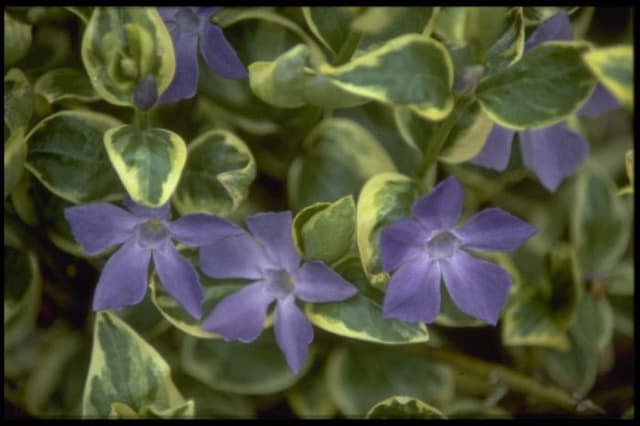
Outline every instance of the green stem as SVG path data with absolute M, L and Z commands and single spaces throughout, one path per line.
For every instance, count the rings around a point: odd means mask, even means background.
M 143 130 L 149 128 L 150 121 L 149 118 L 149 112 L 142 111 L 136 108 L 135 113 L 135 120 L 138 127 Z
M 351 30 L 348 34 L 346 39 L 340 49 L 337 53 L 334 62 L 334 66 L 339 66 L 349 61 L 349 60 L 357 48 L 363 35 L 360 32 Z
M 588 400 L 583 401 L 577 400 L 563 390 L 553 386 L 542 384 L 534 380 L 504 366 L 476 359 L 459 353 L 437 348 L 428 348 L 428 356 L 434 360 L 449 364 L 455 368 L 464 371 L 480 376 L 486 377 L 487 380 L 499 380 L 512 390 L 552 404 L 558 407 L 571 411 L 584 412 L 588 411 L 595 412 L 603 411 Z
M 474 97 L 467 95 L 458 98 L 450 115 L 441 123 L 432 140 L 427 146 L 423 154 L 422 159 L 417 171 L 417 180 L 422 183 L 430 168 L 440 153 L 446 140 L 454 126 L 464 111 L 475 99 Z

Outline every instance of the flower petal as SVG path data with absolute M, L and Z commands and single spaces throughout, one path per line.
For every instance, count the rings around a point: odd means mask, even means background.
M 617 99 L 600 83 L 597 83 L 595 87 L 594 91 L 588 100 L 577 113 L 577 114 L 581 116 L 596 117 L 609 111 L 620 107 L 621 105 Z
M 292 215 L 290 211 L 284 211 L 282 212 L 275 212 L 259 213 L 247 218 L 246 222 L 249 229 L 254 236 L 263 243 L 267 254 L 275 264 L 293 274 L 298 267 L 301 259 L 299 254 L 293 243 L 292 232 Z
M 472 164 L 500 171 L 505 170 L 509 162 L 512 142 L 515 131 L 495 124 L 488 136 L 482 149 L 477 156 L 470 160 Z
M 340 301 L 352 297 L 357 291 L 356 287 L 344 279 L 338 274 L 323 263 L 319 261 L 305 262 L 295 274 L 294 283 L 294 292 L 295 296 L 307 302 L 329 302 Z
M 403 219 L 390 225 L 383 229 L 380 235 L 380 245 L 383 271 L 391 271 L 403 263 L 414 259 L 424 253 L 424 247 L 428 236 L 422 227 L 412 219 Z
M 291 295 L 278 302 L 276 308 L 274 321 L 276 341 L 284 354 L 288 365 L 295 374 L 299 374 L 305 362 L 307 356 L 308 348 L 313 339 L 313 329 L 310 323 L 304 315 L 295 304 L 295 298 Z
M 412 208 L 413 213 L 426 230 L 428 232 L 435 230 L 447 229 L 452 227 L 456 224 L 460 217 L 464 195 L 464 189 L 455 177 L 451 176 L 444 180 L 434 187 L 431 193 L 415 202 Z
M 550 191 L 555 191 L 562 181 L 576 170 L 587 158 L 589 151 L 589 145 L 581 136 L 563 125 L 559 124 L 548 127 L 520 132 L 520 142 L 523 160 L 526 166 L 534 172 L 544 186 Z
M 408 322 L 419 322 L 430 323 L 434 321 L 440 310 L 440 280 L 441 274 L 438 262 L 428 259 L 417 259 L 404 264 L 392 275 L 387 287 L 383 305 L 383 318 L 394 318 Z
M 440 259 L 440 265 L 446 287 L 452 300 L 460 310 L 474 317 L 493 325 L 497 323 L 500 312 L 506 300 L 511 282 L 511 277 L 504 269 L 492 263 L 474 257 L 461 250 L 448 259 Z
M 488 208 L 476 214 L 469 219 L 464 226 L 455 230 L 455 234 L 462 240 L 462 247 L 473 249 L 491 251 L 510 251 L 516 249 L 537 232 L 535 227 L 503 210 L 498 208 Z
M 236 339 L 244 343 L 248 343 L 254 340 L 261 334 L 268 307 L 275 298 L 267 292 L 263 282 L 258 282 L 244 287 L 222 299 L 205 319 L 202 324 L 202 329 L 219 334 L 227 340 Z
M 156 208 L 148 207 L 138 204 L 131 199 L 129 195 L 126 195 L 123 200 L 123 203 L 128 210 L 136 216 L 147 219 L 147 218 L 168 219 L 170 211 L 170 201 L 161 206 Z
M 206 63 L 214 72 L 227 79 L 242 79 L 247 77 L 247 70 L 240 60 L 236 52 L 226 39 L 221 29 L 215 25 L 208 22 L 201 26 L 200 33 L 200 45 L 202 53 Z
M 542 22 L 526 41 L 525 46 L 525 52 L 546 41 L 559 40 L 573 40 L 573 33 L 568 14 L 564 11 L 559 11 L 559 12 Z
M 83 247 L 87 254 L 94 255 L 113 245 L 121 243 L 132 237 L 136 225 L 140 220 L 123 209 L 107 203 L 92 203 L 64 209 L 64 215 L 71 228 L 73 236 Z
M 134 240 L 130 240 L 114 253 L 107 261 L 100 275 L 94 296 L 93 305 L 93 310 L 120 309 L 126 306 L 137 304 L 143 299 L 147 289 L 148 279 L 148 268 L 151 251 L 138 245 Z
M 175 16 L 175 14 L 182 8 L 180 7 L 158 7 L 156 8 L 161 17 L 165 22 L 169 20 L 173 20 Z
M 203 246 L 211 244 L 218 240 L 227 236 L 245 234 L 246 232 L 239 226 L 220 217 L 208 214 L 196 213 L 198 214 L 188 214 L 168 224 L 168 229 L 172 236 L 182 243 L 188 246 Z
M 263 249 L 250 234 L 244 232 L 243 234 L 235 235 L 218 240 L 213 244 L 201 248 L 199 252 L 200 260 L 200 267 L 204 273 L 213 278 L 235 278 L 258 279 L 263 278 L 263 270 L 268 269 L 273 269 L 272 264 L 266 256 Z
M 171 34 L 175 55 L 176 65 L 174 77 L 171 83 L 160 97 L 159 103 L 164 104 L 184 99 L 192 98 L 196 93 L 199 71 L 198 67 L 197 46 L 197 42 L 198 36 L 197 32 L 191 33 L 177 29 L 171 32 Z
M 196 9 L 196 13 L 203 18 L 205 18 L 209 21 L 214 14 L 218 11 L 219 7 L 197 7 Z
M 167 291 L 187 312 L 195 318 L 199 320 L 202 314 L 203 291 L 197 274 L 190 262 L 180 255 L 170 241 L 168 241 L 158 248 L 153 250 L 154 265 L 160 280 Z

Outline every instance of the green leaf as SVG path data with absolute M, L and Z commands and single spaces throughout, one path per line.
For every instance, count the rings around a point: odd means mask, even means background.
M 634 266 L 632 261 L 626 260 L 620 263 L 609 271 L 604 274 L 604 279 L 608 286 L 607 290 L 607 294 L 619 296 L 632 296 L 634 293 Z
M 232 133 L 222 130 L 212 130 L 201 135 L 189 144 L 186 164 L 179 184 L 173 198 L 174 204 L 180 213 L 204 212 L 226 216 L 234 212 L 247 197 L 249 191 L 249 187 L 256 177 L 256 166 L 252 153 L 243 141 Z
M 523 16 L 524 16 L 526 25 L 536 25 L 544 21 L 553 16 L 560 11 L 564 11 L 570 14 L 576 11 L 579 7 L 563 7 L 544 6 L 540 7 L 523 7 Z
M 175 374 L 175 382 L 179 389 L 183 389 L 184 396 L 194 400 L 195 406 L 194 418 L 251 418 L 255 417 L 255 410 L 250 399 L 247 397 L 218 391 L 212 389 L 200 381 L 185 374 Z
M 154 270 L 150 279 L 150 298 L 152 302 L 167 321 L 185 333 L 198 338 L 218 339 L 222 337 L 217 334 L 208 332 L 201 328 L 201 322 L 193 318 L 165 289 Z M 202 308 L 202 312 L 210 312 L 217 304 L 222 299 L 231 293 L 239 290 L 246 285 L 246 280 L 234 280 L 230 279 L 220 280 L 215 280 L 201 273 L 199 269 L 196 269 L 201 284 L 203 289 L 204 297 Z M 193 264 L 197 264 L 199 260 L 197 252 L 192 250 L 179 249 L 180 254 Z
M 110 160 L 121 181 L 131 198 L 137 203 L 153 207 L 159 207 L 168 201 L 177 185 L 185 165 L 187 154 L 186 144 L 179 135 L 168 130 L 159 128 L 141 129 L 134 125 L 125 125 L 114 127 L 105 132 L 103 140 Z
M 628 150 L 625 154 L 625 167 L 630 184 L 622 188 L 618 191 L 617 195 L 630 194 L 634 194 L 634 183 L 633 178 L 634 174 L 633 172 L 634 156 L 634 150 Z
M 4 121 L 12 133 L 21 126 L 23 129 L 23 134 L 27 132 L 33 109 L 33 92 L 28 80 L 20 69 L 14 67 L 5 75 L 4 84 Z
M 41 282 L 39 266 L 36 255 L 31 251 L 24 251 L 8 244 L 5 236 L 4 257 L 4 286 L 4 339 L 5 351 L 19 343 L 34 327 L 38 313 L 40 302 Z
M 337 413 L 337 408 L 331 397 L 324 375 L 324 363 L 321 367 L 315 368 L 308 374 L 307 374 L 286 393 L 287 401 L 297 416 L 301 418 L 327 418 L 332 417 Z
M 23 23 L 15 19 L 5 11 L 4 14 L 4 66 L 6 67 L 12 65 L 23 57 L 26 53 L 31 45 L 32 38 L 31 33 L 31 26 Z
M 349 34 L 349 24 L 355 15 L 355 12 L 352 7 L 317 7 L 303 7 L 302 10 L 305 21 L 313 34 L 319 41 L 335 55 L 338 54 L 344 42 Z
M 574 250 L 566 244 L 555 246 L 545 258 L 546 264 L 542 286 L 530 282 L 518 287 L 505 309 L 502 336 L 505 345 L 514 346 L 526 345 L 535 346 L 544 346 L 561 350 L 568 350 L 570 342 L 567 337 L 567 332 L 576 314 L 576 309 L 582 293 L 582 286 L 577 267 Z
M 542 358 L 541 364 L 558 384 L 581 395 L 586 395 L 595 383 L 598 367 L 598 355 L 606 346 L 611 344 L 613 329 L 613 314 L 610 305 L 606 299 L 597 300 L 586 294 L 580 302 L 576 313 L 576 317 L 569 334 L 571 342 L 569 350 L 564 352 L 548 349 L 541 350 Z
M 485 402 L 473 399 L 463 398 L 459 398 L 445 411 L 446 415 L 450 418 L 490 419 L 503 418 L 507 419 L 511 418 L 511 414 L 506 410 L 500 407 L 493 405 L 487 405 Z
M 461 44 L 465 42 L 465 31 L 468 9 L 467 7 L 441 7 L 438 14 L 434 30 L 435 34 L 439 36 L 441 39 L 446 40 L 455 44 Z
M 420 323 L 409 323 L 397 320 L 383 318 L 382 309 L 382 294 L 370 287 L 359 260 L 355 258 L 349 258 L 335 268 L 345 279 L 358 287 L 358 293 L 349 299 L 339 302 L 331 303 L 307 304 L 305 310 L 308 319 L 316 326 L 332 333 L 351 338 L 383 344 L 400 344 L 419 343 L 427 341 L 429 338 L 426 326 Z
M 454 393 L 454 378 L 452 372 L 445 366 L 430 361 L 418 355 L 389 350 L 370 346 L 340 348 L 330 355 L 326 372 L 329 389 L 342 413 L 348 417 L 363 417 L 373 405 L 387 398 L 400 395 L 428 401 L 436 408 L 443 407 L 452 400 Z
M 290 167 L 287 181 L 289 202 L 293 209 L 297 210 L 316 202 L 331 202 L 350 194 L 355 195 L 367 179 L 382 172 L 395 170 L 395 166 L 386 152 L 369 132 L 351 120 L 336 118 L 332 118 L 323 121 L 309 133 L 304 142 L 304 154 L 294 160 Z
M 72 13 L 82 20 L 84 24 L 88 23 L 91 17 L 94 7 L 90 6 L 84 6 L 86 7 L 79 6 L 75 6 L 77 7 L 65 7 L 68 11 Z
M 175 70 L 175 59 L 172 40 L 163 21 L 154 7 L 95 7 L 84 33 L 81 49 L 83 63 L 96 92 L 109 103 L 126 106 L 133 105 L 133 96 L 138 82 L 148 75 L 154 75 L 158 86 L 158 93 L 162 93 L 172 81 Z
M 356 219 L 357 229 L 357 242 L 363 268 L 372 284 L 380 289 L 384 287 L 388 274 L 382 271 L 380 255 L 379 238 L 380 233 L 383 228 L 400 219 L 411 216 L 411 207 L 418 195 L 417 185 L 410 178 L 398 173 L 381 173 L 369 179 L 363 187 L 357 205 Z
M 374 419 L 443 419 L 447 417 L 438 409 L 418 399 L 405 396 L 393 396 L 382 401 L 374 405 L 367 414 L 365 418 Z
M 122 195 L 122 189 L 107 157 L 102 141 L 103 135 L 106 130 L 119 125 L 119 121 L 107 115 L 88 111 L 70 110 L 56 113 L 44 119 L 35 126 L 27 137 L 28 149 L 26 168 L 53 193 L 70 202 L 77 203 L 106 199 L 117 199 Z
M 633 66 L 634 60 L 633 47 L 628 45 L 621 45 L 605 48 L 594 49 L 583 54 L 583 59 L 594 74 L 611 93 L 624 105 L 633 112 L 634 72 Z
M 249 344 L 234 341 L 230 342 L 224 342 L 217 340 L 205 339 L 185 338 L 182 348 L 181 357 L 183 370 L 192 377 L 196 378 L 214 389 L 227 392 L 250 395 L 269 394 L 281 391 L 291 386 L 304 374 L 304 370 L 312 363 L 314 352 L 310 349 L 306 366 L 300 376 L 294 375 L 289 368 L 271 330 L 265 330 L 259 338 Z
M 571 217 L 571 225 L 570 229 L 571 239 L 576 248 L 578 261 L 584 274 L 607 271 L 617 264 L 626 250 L 630 236 L 629 231 L 629 216 L 621 198 L 617 197 L 615 183 L 603 168 L 597 162 L 587 162 L 583 167 L 576 183 L 575 196 Z
M 451 92 L 453 81 L 453 67 L 447 51 L 439 42 L 416 34 L 408 34 L 391 40 L 380 47 L 359 57 L 340 67 L 325 65 L 319 67 L 319 71 L 334 79 L 337 85 L 346 91 L 363 97 L 395 105 L 410 105 L 420 114 L 431 120 L 438 120 L 447 116 L 453 107 Z
M 24 136 L 24 132 L 22 128 L 18 128 L 10 135 L 9 139 L 5 141 L 4 148 L 4 198 L 6 199 L 19 180 L 22 174 L 24 168 L 24 164 L 26 159 L 27 147 Z
M 71 34 L 68 29 L 46 24 L 38 25 L 38 30 L 34 32 L 32 44 L 27 53 L 20 62 L 20 68 L 32 75 L 38 75 L 43 73 L 50 69 L 60 66 L 66 61 L 71 53 Z
M 92 354 L 83 397 L 82 413 L 83 417 L 108 417 L 112 412 L 112 404 L 116 402 L 126 404 L 136 413 L 140 413 L 144 407 L 151 407 L 158 412 L 177 408 L 186 403 L 172 381 L 169 365 L 155 350 L 124 322 L 108 312 L 97 312 L 95 322 Z M 187 409 L 182 415 L 187 416 L 194 414 Z
M 293 225 L 294 235 L 294 242 L 306 259 L 318 259 L 329 265 L 345 256 L 355 244 L 355 203 L 352 196 L 348 195 L 333 203 L 317 203 L 309 206 L 299 212 L 294 219 Z
M 501 71 L 520 59 L 523 53 L 525 40 L 524 25 L 522 11 L 521 7 L 515 7 L 508 12 L 506 17 L 499 37 L 488 50 L 484 64 L 484 75 L 487 76 Z
M 527 128 L 544 127 L 562 120 L 577 110 L 592 93 L 595 81 L 580 57 L 589 48 L 585 43 L 574 41 L 551 41 L 540 45 L 528 52 L 515 64 L 482 80 L 477 87 L 476 95 L 482 107 L 493 120 L 502 126 L 519 130 Z
M 34 91 L 44 97 L 50 103 L 57 102 L 66 99 L 72 99 L 87 102 L 95 101 L 101 98 L 96 93 L 87 76 L 82 70 L 75 68 L 58 68 L 47 72 L 38 79 L 34 86 Z

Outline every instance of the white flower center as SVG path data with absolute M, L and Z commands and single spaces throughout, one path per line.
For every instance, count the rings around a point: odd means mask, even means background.
M 447 231 L 437 231 L 432 234 L 426 244 L 427 251 L 430 256 L 437 259 L 451 257 L 458 249 L 461 242 L 459 238 Z
M 138 242 L 144 247 L 151 248 L 156 247 L 169 238 L 169 233 L 166 227 L 162 221 L 158 219 L 150 219 L 138 226 Z
M 266 280 L 267 290 L 277 298 L 281 299 L 287 296 L 293 291 L 294 285 L 293 277 L 289 273 L 284 270 L 267 270 L 263 272 Z

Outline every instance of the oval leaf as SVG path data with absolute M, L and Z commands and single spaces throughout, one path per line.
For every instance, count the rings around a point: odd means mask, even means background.
M 331 354 L 327 367 L 327 377 L 329 388 L 341 412 L 348 417 L 363 417 L 373 405 L 385 399 L 399 394 L 422 400 L 428 400 L 436 407 L 442 407 L 452 400 L 454 392 L 454 378 L 452 372 L 446 367 L 414 354 L 369 347 L 351 347 L 347 349 L 339 349 Z
M 333 78 L 338 86 L 351 93 L 386 103 L 398 105 L 413 105 L 419 113 L 429 119 L 436 120 L 446 117 L 454 106 L 451 92 L 453 81 L 453 68 L 447 49 L 436 41 L 414 33 L 390 40 L 380 47 L 355 59 L 340 67 L 321 66 L 320 71 Z
M 319 203 L 309 206 L 298 213 L 293 222 L 294 242 L 306 259 L 319 259 L 329 265 L 343 257 L 348 253 L 355 243 L 355 204 L 353 198 L 350 194 L 333 203 Z
M 27 132 L 33 109 L 33 92 L 28 80 L 20 69 L 13 68 L 5 75 L 4 84 L 4 122 L 12 132 L 21 126 L 25 134 Z
M 386 152 L 369 132 L 352 120 L 333 118 L 321 122 L 307 137 L 304 143 L 305 153 L 291 164 L 287 180 L 289 201 L 294 210 L 298 210 L 312 203 L 319 202 L 334 201 L 349 194 L 356 194 L 366 180 L 378 173 L 395 170 L 395 166 Z
M 133 105 L 133 95 L 140 80 L 149 75 L 153 75 L 158 85 L 158 93 L 162 93 L 172 81 L 175 70 L 175 59 L 171 37 L 156 9 L 151 7 L 95 7 L 83 36 L 81 50 L 83 62 L 92 83 L 97 93 L 108 102 L 117 105 Z
M 399 418 L 406 419 L 443 419 L 447 417 L 438 409 L 418 399 L 405 396 L 395 396 L 375 404 L 367 413 L 366 418 L 375 419 L 395 419 Z
M 249 187 L 255 178 L 256 174 L 256 166 L 252 153 L 242 140 L 233 134 L 223 130 L 212 130 L 201 135 L 189 144 L 186 165 L 181 179 L 173 198 L 176 208 L 183 214 L 195 212 L 204 212 L 226 216 L 235 211 L 248 195 Z
M 634 86 L 634 60 L 633 47 L 627 45 L 605 48 L 595 49 L 585 53 L 583 56 L 584 60 L 589 67 L 606 88 L 628 108 L 633 112 Z
M 15 19 L 5 11 L 4 14 L 4 66 L 6 67 L 13 64 L 22 58 L 26 53 L 31 45 L 32 38 L 31 31 L 31 26 L 23 23 Z
M 171 379 L 171 372 L 168 364 L 155 350 L 124 322 L 108 312 L 98 312 L 95 321 L 92 354 L 83 396 L 82 411 L 83 417 L 106 417 L 112 414 L 112 403 L 127 404 L 136 414 L 150 408 L 156 411 L 169 410 L 182 406 L 185 401 Z M 183 415 L 189 415 L 188 411 Z
M 484 75 L 490 75 L 500 71 L 519 60 L 523 53 L 525 40 L 524 25 L 522 10 L 520 7 L 515 7 L 507 13 L 503 25 L 501 32 L 498 38 L 488 50 L 484 64 Z
M 56 113 L 43 120 L 35 126 L 27 137 L 28 150 L 26 167 L 39 181 L 55 194 L 64 199 L 74 203 L 80 203 L 104 199 L 117 199 L 122 195 L 121 187 L 107 157 L 102 141 L 103 135 L 106 130 L 120 124 L 118 120 L 107 115 L 87 111 L 71 110 Z
M 36 82 L 34 86 L 34 91 L 45 97 L 49 103 L 52 103 L 66 99 L 72 99 L 85 102 L 96 101 L 99 97 L 94 90 L 92 85 L 84 71 L 74 68 L 60 68 L 49 71 L 40 77 Z
M 180 136 L 168 130 L 157 128 L 141 129 L 133 125 L 126 125 L 109 129 L 104 135 L 104 143 L 110 160 L 127 192 L 136 203 L 154 207 L 159 207 L 168 201 L 177 185 L 186 162 L 187 150 L 186 145 Z
M 379 288 L 383 288 L 388 276 L 381 268 L 379 237 L 382 229 L 397 220 L 411 215 L 411 206 L 419 194 L 417 186 L 409 177 L 396 173 L 382 173 L 371 178 L 363 187 L 358 200 L 356 218 L 358 247 L 363 267 L 373 285 Z
M 572 41 L 551 41 L 537 46 L 526 54 L 515 64 L 482 80 L 477 87 L 476 95 L 482 107 L 493 120 L 502 126 L 519 130 L 527 128 L 544 127 L 562 120 L 577 110 L 592 93 L 595 81 L 588 69 L 581 61 L 581 55 L 589 48 L 585 43 Z
M 303 375 L 305 370 L 312 362 L 314 351 L 310 349 L 306 366 L 299 376 L 294 375 L 289 368 L 280 349 L 277 345 L 272 330 L 266 330 L 256 340 L 249 344 L 234 341 L 230 342 L 224 342 L 216 340 L 188 338 L 183 343 L 181 357 L 183 370 L 192 377 L 196 378 L 214 389 L 240 394 L 268 394 L 281 391 L 291 386 Z
M 354 8 L 346 7 L 303 7 L 302 10 L 304 18 L 311 31 L 322 43 L 326 47 L 336 56 L 349 35 L 349 23 L 355 15 Z
M 384 319 L 382 313 L 381 294 L 371 294 L 378 291 L 370 288 L 367 279 L 357 258 L 352 258 L 338 265 L 335 270 L 348 281 L 357 285 L 359 290 L 356 295 L 345 301 L 334 303 L 307 304 L 305 311 L 308 319 L 316 326 L 332 333 L 351 338 L 383 344 L 399 344 L 418 343 L 427 341 L 429 338 L 426 325 L 418 323 L 412 323 L 391 319 Z
M 26 157 L 27 147 L 24 136 L 23 128 L 19 128 L 12 132 L 8 140 L 5 141 L 4 148 L 4 198 L 6 198 L 17 183 L 22 174 Z

